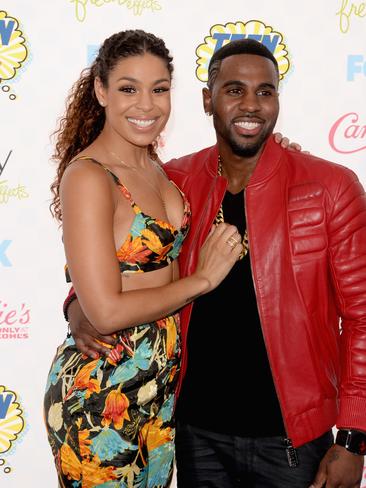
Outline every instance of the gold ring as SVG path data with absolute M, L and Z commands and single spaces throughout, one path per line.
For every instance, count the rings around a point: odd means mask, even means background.
M 232 236 L 226 241 L 229 246 L 233 248 L 240 242 L 233 236 Z

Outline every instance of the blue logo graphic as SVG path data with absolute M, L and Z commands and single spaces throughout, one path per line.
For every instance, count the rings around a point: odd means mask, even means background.
M 361 75 L 366 76 L 366 58 L 362 55 L 349 55 L 347 59 L 347 81 L 353 81 Z
M 12 265 L 10 261 L 6 255 L 6 252 L 8 248 L 12 241 L 10 240 L 3 240 L 0 244 L 0 264 L 5 267 L 11 267 Z
M 280 41 L 280 36 L 277 34 L 271 35 L 254 34 L 232 33 L 221 33 L 215 32 L 213 38 L 217 41 L 214 52 L 215 52 L 222 47 L 225 41 L 229 41 L 229 42 L 233 41 L 247 38 L 248 39 L 253 39 L 257 41 L 262 43 L 268 49 L 273 53 L 277 46 Z
M 6 394 L 8 395 L 2 394 L 0 394 L 0 420 L 5 419 L 6 416 L 13 398 L 13 395 L 10 393 Z
M 10 39 L 12 34 L 15 27 L 15 21 L 13 20 L 8 20 L 6 23 L 5 19 L 0 19 L 0 45 L 5 46 L 9 45 Z
M 87 63 L 89 67 L 94 61 L 97 56 L 100 46 L 101 45 L 87 45 Z

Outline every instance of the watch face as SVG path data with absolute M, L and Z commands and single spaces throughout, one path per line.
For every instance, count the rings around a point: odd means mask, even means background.
M 357 432 L 353 431 L 349 437 L 349 445 L 350 451 L 355 452 L 359 454 L 366 454 L 366 434 L 359 432 Z
M 366 433 L 355 430 L 348 430 L 340 429 L 337 434 L 336 443 L 344 447 L 351 452 L 355 454 L 364 455 L 366 454 Z
M 364 440 L 362 440 L 359 446 L 359 453 L 364 455 L 365 453 L 366 455 L 366 441 Z

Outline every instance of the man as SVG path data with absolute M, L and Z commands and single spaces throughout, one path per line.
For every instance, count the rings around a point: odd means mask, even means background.
M 348 169 L 302 153 L 289 152 L 274 142 L 272 134 L 278 115 L 278 67 L 275 58 L 264 46 L 252 40 L 239 40 L 226 45 L 216 52 L 210 62 L 208 87 L 203 90 L 205 112 L 212 114 L 217 137 L 215 146 L 170 162 L 165 167 L 169 175 L 187 195 L 192 207 L 192 227 L 180 258 L 181 275 L 190 274 L 195 268 L 199 249 L 214 222 L 224 220 L 237 226 L 242 235 L 246 253 L 218 288 L 182 310 L 183 353 L 180 397 L 177 406 L 177 462 L 179 487 L 292 487 L 360 487 L 366 442 L 366 201 L 364 192 L 355 175 Z M 334 445 L 331 430 L 334 424 L 340 429 Z M 75 330 L 77 311 L 70 309 L 72 326 Z

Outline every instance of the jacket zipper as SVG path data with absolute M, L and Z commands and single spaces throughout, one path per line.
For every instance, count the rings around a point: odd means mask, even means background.
M 254 289 L 257 302 L 258 314 L 260 319 L 260 323 L 263 337 L 266 349 L 273 380 L 273 382 L 277 396 L 279 404 L 286 433 L 286 436 L 283 440 L 285 447 L 289 467 L 295 467 L 299 465 L 298 458 L 296 448 L 294 448 L 291 438 L 288 437 L 288 431 L 284 415 L 276 381 L 274 377 L 270 360 L 268 354 L 268 352 L 266 336 L 263 329 L 262 323 L 261 312 L 258 300 L 258 295 L 257 288 L 253 271 L 253 267 L 252 260 L 250 260 L 250 265 Z M 250 251 L 250 234 L 248 225 L 247 214 L 246 188 L 244 189 L 244 199 L 245 205 L 244 212 L 246 220 L 246 228 L 248 237 L 249 247 L 249 253 Z

